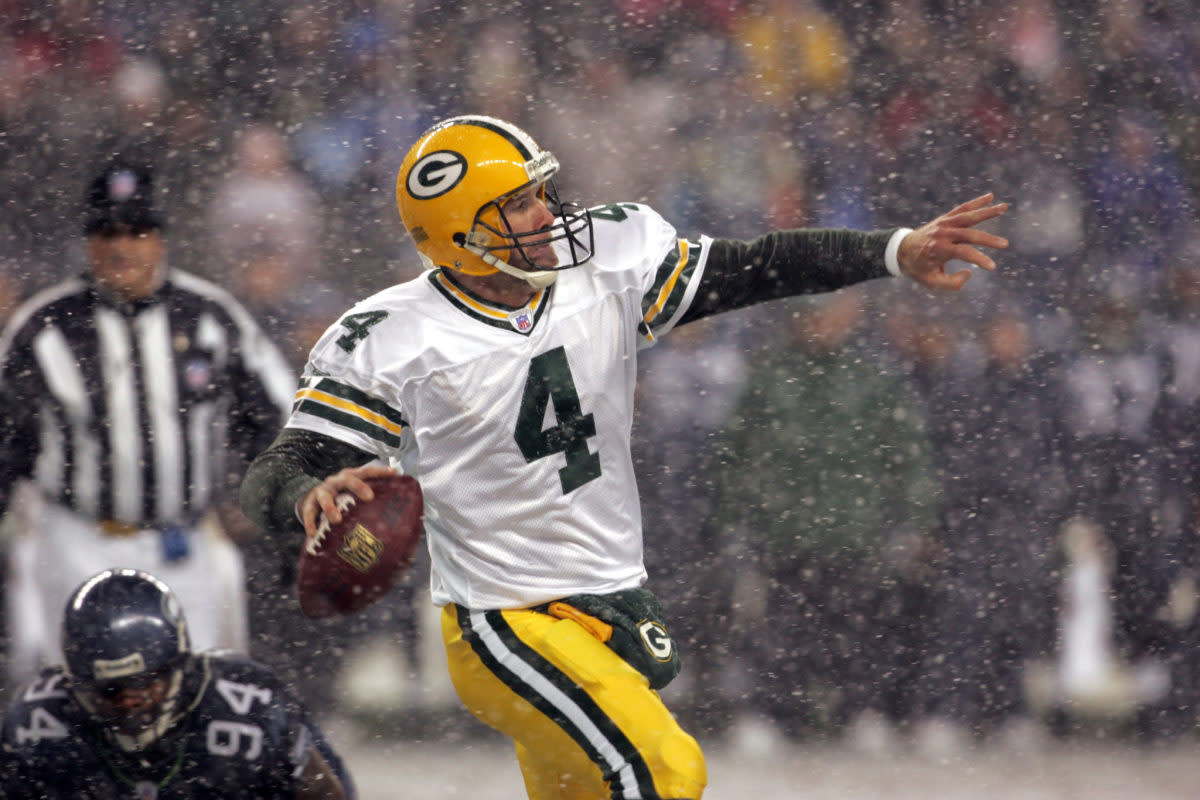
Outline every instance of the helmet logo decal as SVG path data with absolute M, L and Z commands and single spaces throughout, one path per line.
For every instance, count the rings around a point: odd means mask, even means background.
M 96 659 L 93 664 L 93 669 L 96 680 L 111 680 L 140 674 L 146 671 L 146 665 L 141 652 L 136 652 L 122 658 L 110 660 Z
M 536 182 L 544 182 L 556 174 L 559 168 L 559 164 L 555 156 L 548 151 L 544 151 L 524 164 L 526 173 L 530 180 Z
M 427 154 L 415 163 L 409 172 L 406 182 L 408 193 L 416 198 L 426 200 L 438 197 L 453 189 L 465 176 L 467 169 L 467 159 L 461 154 L 455 151 L 443 150 Z

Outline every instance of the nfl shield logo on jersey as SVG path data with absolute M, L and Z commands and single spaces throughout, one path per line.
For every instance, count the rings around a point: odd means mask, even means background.
M 516 330 L 523 333 L 531 329 L 533 322 L 533 318 L 531 312 L 527 309 L 522 309 L 509 315 L 508 320 Z
M 135 786 L 135 795 L 138 800 L 156 800 L 158 797 L 158 786 L 148 781 L 140 781 Z
M 126 169 L 115 172 L 109 177 L 108 186 L 108 192 L 111 200 L 118 203 L 127 201 L 134 195 L 138 188 L 138 180 L 134 172 Z
M 184 373 L 185 382 L 191 391 L 198 392 L 206 388 L 212 380 L 212 368 L 209 362 L 202 358 L 193 358 L 185 364 Z

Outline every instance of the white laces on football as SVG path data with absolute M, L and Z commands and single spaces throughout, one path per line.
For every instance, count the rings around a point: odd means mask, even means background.
M 306 541 L 306 549 L 310 555 L 318 555 L 320 547 L 331 528 L 331 524 L 322 510 L 320 514 L 316 533 Z M 335 497 L 335 504 L 340 512 L 345 513 L 356 504 L 356 496 L 350 493 L 341 493 Z

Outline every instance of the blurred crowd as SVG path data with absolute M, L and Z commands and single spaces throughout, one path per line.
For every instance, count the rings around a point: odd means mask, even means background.
M 683 233 L 750 237 L 776 227 L 886 227 L 914 224 L 987 190 L 1014 206 L 991 230 L 1011 239 L 996 274 L 976 274 L 962 294 L 947 298 L 881 280 L 819 301 L 785 300 L 682 328 L 645 354 L 638 421 L 648 569 L 687 653 L 679 703 L 711 726 L 752 709 L 792 736 L 846 732 L 869 718 L 902 728 L 933 719 L 980 737 L 1032 716 L 1062 728 L 1081 718 L 1121 719 L 1141 736 L 1194 733 L 1200 708 L 1196 560 L 1200 342 L 1200 18 L 1188 0 L 509 0 L 0 0 L 0 310 L 82 268 L 78 202 L 88 167 L 109 152 L 141 151 L 156 164 L 164 185 L 172 263 L 233 287 L 300 368 L 311 342 L 353 300 L 420 271 L 394 208 L 395 171 L 408 146 L 431 121 L 459 113 L 488 113 L 518 123 L 561 159 L 560 193 L 588 204 L 630 200 L 653 205 Z M 405 605 L 418 590 L 415 578 L 362 628 L 420 627 Z

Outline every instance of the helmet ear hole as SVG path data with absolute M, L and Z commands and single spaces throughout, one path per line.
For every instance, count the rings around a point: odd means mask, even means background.
M 467 243 L 467 238 L 466 234 L 460 231 L 461 232 L 455 232 L 452 236 L 453 241 L 457 246 L 462 247 Z

